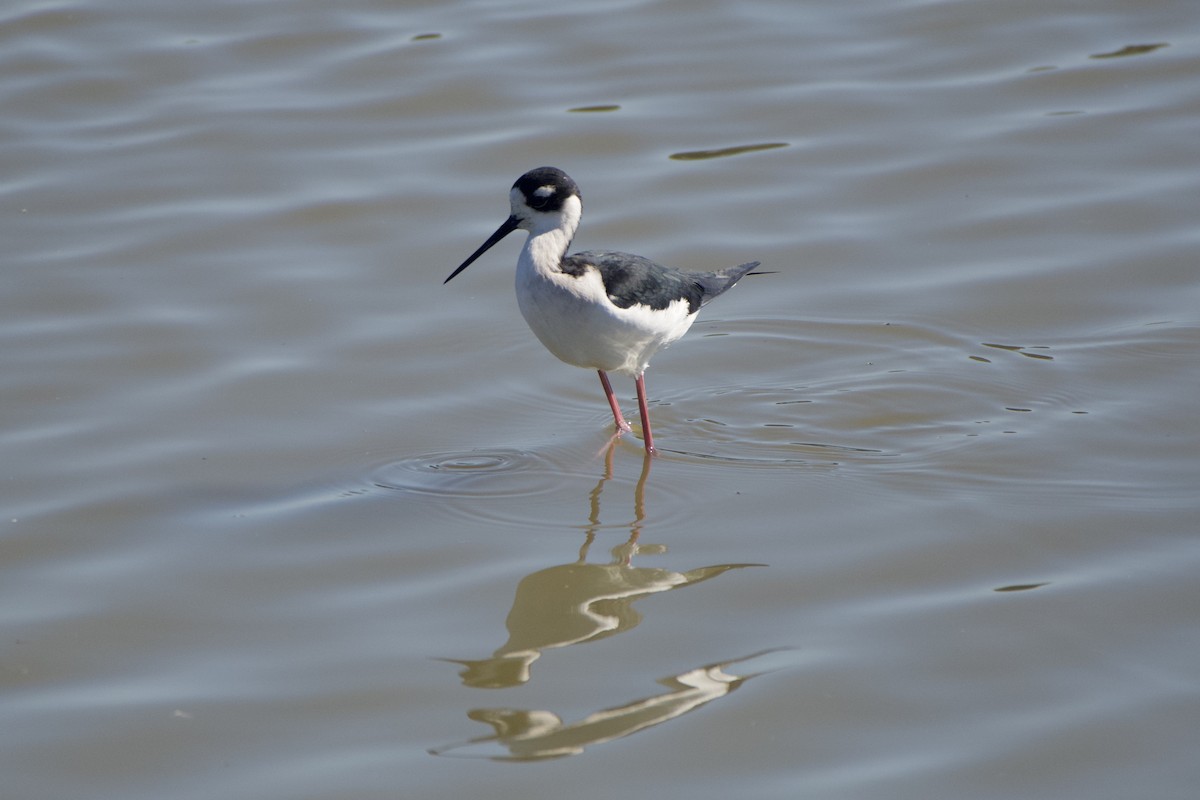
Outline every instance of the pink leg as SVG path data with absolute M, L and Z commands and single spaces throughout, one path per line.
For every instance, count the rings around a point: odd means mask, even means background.
M 628 432 L 632 430 L 628 423 L 624 419 L 613 391 L 607 374 L 602 370 L 598 370 L 598 374 L 614 417 L 615 422 L 619 431 Z
M 636 385 L 640 415 L 643 431 L 643 437 L 646 453 L 649 455 L 656 455 L 657 451 L 654 445 L 649 418 L 644 382 L 644 374 L 639 374 L 636 379 Z

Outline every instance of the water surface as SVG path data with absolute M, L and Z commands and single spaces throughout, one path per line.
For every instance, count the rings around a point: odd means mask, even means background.
M 217 3 L 144 3 L 19 2 L 0 13 L 0 209 L 6 256 L 0 307 L 0 609 L 0 773 L 12 798 L 578 797 L 1191 798 L 1196 781 L 1200 443 L 1196 231 L 1200 45 L 1190 2 L 1072 4 L 687 2 Z M 595 375 L 557 363 L 525 329 L 511 292 L 516 236 L 447 287 L 441 280 L 503 220 L 511 181 L 541 163 L 565 168 L 582 187 L 586 213 L 575 247 L 621 249 L 697 270 L 760 259 L 768 270 L 707 307 L 687 338 L 657 357 L 647 377 L 661 457 L 646 465 L 636 436 L 615 440 Z

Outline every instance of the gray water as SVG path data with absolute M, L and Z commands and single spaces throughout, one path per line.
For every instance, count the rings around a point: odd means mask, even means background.
M 4 798 L 797 798 L 1194 798 L 1200 711 L 1199 361 L 1200 13 L 1193 2 L 748 2 L 101 3 L 16 1 L 0 12 L 0 208 L 5 274 L 0 299 L 0 777 Z M 660 457 L 647 465 L 635 435 L 611 442 L 611 418 L 594 374 L 556 362 L 525 328 L 512 295 L 515 235 L 446 287 L 441 282 L 505 217 L 511 181 L 542 163 L 564 168 L 581 184 L 586 211 L 575 249 L 621 249 L 696 270 L 760 259 L 764 270 L 706 308 L 688 336 L 656 358 L 647 378 Z

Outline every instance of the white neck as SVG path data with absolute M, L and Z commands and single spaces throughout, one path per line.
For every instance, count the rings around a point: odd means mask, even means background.
M 558 215 L 539 214 L 532 221 L 533 225 L 522 252 L 522 260 L 527 260 L 536 271 L 543 274 L 559 272 L 561 261 L 566 254 L 578 226 L 581 216 L 581 204 L 577 197 L 570 197 L 563 205 Z

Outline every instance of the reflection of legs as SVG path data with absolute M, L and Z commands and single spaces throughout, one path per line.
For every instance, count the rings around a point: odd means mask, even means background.
M 584 563 L 591 545 L 601 525 L 600 514 L 600 498 L 605 485 L 614 477 L 614 455 L 616 443 L 620 435 L 619 430 L 609 440 L 605 447 L 596 455 L 604 457 L 604 472 L 590 494 L 589 523 L 585 540 L 580 550 L 578 563 Z M 645 488 L 653 461 L 651 453 L 644 453 L 642 468 L 634 490 L 634 519 L 630 524 L 630 536 L 628 540 L 613 551 L 619 562 L 628 565 L 633 555 L 637 550 L 637 544 L 645 518 Z
M 598 374 L 614 417 L 615 423 L 619 431 L 630 432 L 632 429 L 623 417 L 609 380 L 607 374 L 602 370 L 598 370 Z
M 643 437 L 646 453 L 653 455 L 657 454 L 653 441 L 648 412 L 644 382 L 644 373 L 638 375 L 636 379 L 636 384 L 639 409 L 643 431 Z

